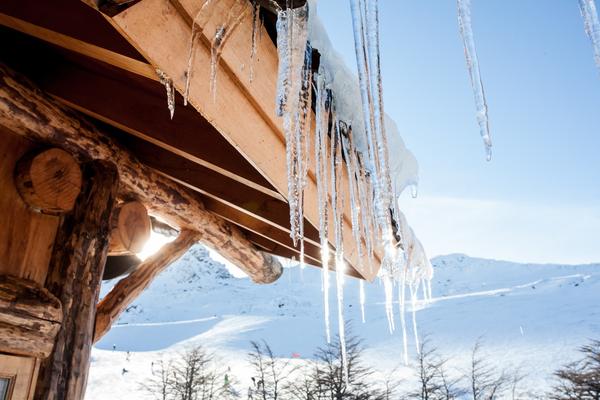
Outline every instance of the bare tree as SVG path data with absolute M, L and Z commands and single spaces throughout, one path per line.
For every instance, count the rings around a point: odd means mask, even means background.
M 554 400 L 570 400 L 574 399 L 589 400 L 600 400 L 600 340 L 594 340 L 590 344 L 582 346 L 580 350 L 583 356 L 580 360 L 574 362 L 569 364 L 555 372 L 558 382 L 553 389 L 553 393 L 547 396 Z
M 409 398 L 424 400 L 451 400 L 456 399 L 465 394 L 465 391 L 459 388 L 460 378 L 453 379 L 449 377 L 446 367 L 447 360 L 439 356 L 437 348 L 431 346 L 429 338 L 426 337 L 421 343 L 417 357 L 416 371 L 418 384 L 418 389 L 408 394 Z
M 315 355 L 317 361 L 315 365 L 315 375 L 318 399 L 343 400 L 347 399 L 358 400 L 384 400 L 385 396 L 375 384 L 374 371 L 363 364 L 362 355 L 363 348 L 359 338 L 350 334 L 346 338 L 347 368 L 347 376 L 342 362 L 342 350 L 338 336 L 330 343 L 318 349 Z M 345 330 L 350 333 L 350 328 Z
M 470 367 L 469 372 L 466 377 L 470 384 L 470 397 L 474 400 L 493 400 L 501 398 L 506 391 L 509 384 L 509 378 L 504 371 L 498 373 L 481 355 L 481 341 L 477 340 L 472 352 Z
M 275 357 L 269 345 L 263 339 L 262 343 L 251 341 L 252 350 L 248 355 L 250 363 L 253 368 L 255 376 L 252 377 L 253 385 L 250 389 L 252 395 L 251 399 L 270 400 L 276 400 L 281 399 L 286 387 L 286 378 L 291 372 L 290 364 L 288 360 L 283 360 Z
M 425 400 L 435 400 L 442 387 L 439 377 L 439 368 L 444 364 L 436 355 L 436 348 L 430 346 L 430 342 L 428 338 L 424 338 L 419 347 L 419 351 L 417 357 L 417 370 L 416 370 L 419 387 L 417 390 L 409 394 L 410 398 Z
M 142 388 L 147 391 L 158 400 L 168 400 L 172 394 L 171 379 L 170 375 L 171 373 L 171 366 L 170 362 L 165 363 L 162 359 L 158 361 L 152 362 L 151 368 L 152 378 L 147 380 L 142 384 Z
M 466 390 L 460 386 L 461 380 L 462 382 L 462 377 L 452 378 L 449 375 L 446 369 L 447 360 L 444 360 L 438 364 L 438 372 L 440 383 L 440 389 L 437 398 L 441 400 L 455 400 L 460 398 L 466 394 Z
M 294 379 L 292 379 L 287 383 L 286 390 L 286 400 L 319 400 L 318 394 L 318 390 L 314 373 L 315 368 L 312 364 L 308 364 L 295 369 Z
M 142 386 L 160 400 L 213 400 L 234 399 L 238 397 L 233 387 L 233 377 L 216 367 L 213 356 L 207 353 L 200 347 L 193 347 L 182 353 L 175 359 L 167 363 L 161 360 L 153 363 L 152 368 L 153 378 Z
M 397 400 L 398 396 L 398 390 L 402 382 L 396 378 L 398 371 L 398 367 L 396 367 L 387 373 L 382 383 L 382 399 L 387 400 Z

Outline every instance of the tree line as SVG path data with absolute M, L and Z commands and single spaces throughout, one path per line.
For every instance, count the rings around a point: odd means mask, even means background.
M 521 370 L 499 370 L 489 358 L 484 355 L 481 341 L 477 341 L 471 352 L 468 367 L 462 370 L 451 369 L 449 360 L 440 356 L 437 350 L 427 338 L 420 343 L 420 350 L 412 366 L 415 380 L 409 385 L 396 377 L 399 372 L 395 369 L 383 377 L 363 360 L 364 346 L 357 336 L 349 335 L 346 340 L 348 366 L 346 374 L 342 365 L 342 355 L 339 337 L 317 349 L 311 361 L 296 363 L 290 360 L 276 357 L 267 341 L 251 342 L 251 350 L 247 355 L 252 374 L 249 386 L 246 390 L 235 389 L 240 385 L 229 369 L 225 369 L 213 354 L 208 353 L 201 347 L 193 347 L 172 360 L 154 362 L 152 366 L 152 378 L 145 382 L 142 386 L 158 400 L 226 400 L 233 399 L 256 400 L 403 400 L 407 399 L 434 400 L 468 399 L 473 400 L 524 399 L 579 400 L 600 400 L 600 341 L 592 341 L 580 348 L 580 359 L 561 368 L 554 373 L 555 384 L 549 391 L 525 386 L 526 373 Z

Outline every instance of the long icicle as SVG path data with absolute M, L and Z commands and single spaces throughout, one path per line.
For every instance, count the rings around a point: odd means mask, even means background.
M 195 47 L 197 36 L 201 31 L 201 27 L 203 27 L 212 14 L 213 9 L 208 7 L 215 1 L 213 0 L 204 0 L 204 2 L 200 9 L 197 13 L 192 22 L 191 33 L 189 43 L 187 63 L 187 68 L 185 74 L 186 79 L 184 91 L 184 106 L 187 106 L 190 88 L 190 84 L 193 73 L 193 64 L 195 56 Z M 208 15 L 206 11 L 210 11 Z
M 260 11 L 260 6 L 257 0 L 252 0 L 252 27 L 251 50 L 250 75 L 249 78 L 250 82 L 252 82 L 254 78 L 254 67 L 256 62 L 258 47 L 259 47 L 261 35 L 260 35 L 262 28 L 261 24 Z
M 288 181 L 288 201 L 290 209 L 290 236 L 295 246 L 302 237 L 302 233 L 300 229 L 303 219 L 301 204 L 304 181 L 305 183 L 303 162 L 305 158 L 304 151 L 304 140 L 307 134 L 306 120 L 303 116 L 304 107 L 307 90 L 310 91 L 310 83 L 304 80 L 310 78 L 310 74 L 303 74 L 304 68 L 307 63 L 308 4 L 303 7 L 283 10 L 279 12 L 277 24 L 279 65 L 278 82 L 278 92 L 276 104 L 276 111 L 278 115 L 283 116 L 283 122 L 286 139 L 286 150 Z
M 458 10 L 458 18 L 460 33 L 463 41 L 465 56 L 475 100 L 477 112 L 477 119 L 480 130 L 480 134 L 483 140 L 486 152 L 486 160 L 491 161 L 491 150 L 492 144 L 489 126 L 488 114 L 488 110 L 483 83 L 481 78 L 478 58 L 473 35 L 471 19 L 471 0 L 457 0 Z
M 300 198 L 298 204 L 299 231 L 300 249 L 300 265 L 303 270 L 305 266 L 304 227 L 304 193 L 307 183 L 308 170 L 310 161 L 310 140 L 312 93 L 313 72 L 312 71 L 312 48 L 308 43 L 305 52 L 305 56 L 302 74 L 302 81 L 300 94 L 299 109 L 297 117 L 299 122 L 296 125 L 296 141 L 300 175 L 298 178 L 299 182 Z
M 216 101 L 217 85 L 217 76 L 218 66 L 223 48 L 230 37 L 237 27 L 250 11 L 248 4 L 245 0 L 240 0 L 229 10 L 227 21 L 216 29 L 214 37 L 211 44 L 211 59 L 210 82 L 210 88 L 214 102 Z
M 359 280 L 359 297 L 361 313 L 361 320 L 363 324 L 366 322 L 365 313 L 365 295 L 364 280 L 360 279 L 362 280 Z
M 403 354 L 404 364 L 408 366 L 408 343 L 405 312 L 406 313 L 405 307 L 406 291 L 406 263 L 402 267 L 402 272 L 400 281 L 398 286 L 399 288 L 399 309 L 401 325 L 402 332 L 403 350 Z
M 600 70 L 600 23 L 597 10 L 596 5 L 594 0 L 579 0 L 579 5 L 584 22 L 585 30 L 592 43 L 594 51 L 594 57 L 596 65 Z
M 332 165 L 331 184 L 331 191 L 335 230 L 335 235 L 336 253 L 335 257 L 336 269 L 337 304 L 338 308 L 338 330 L 342 359 L 342 366 L 344 379 L 347 385 L 349 381 L 348 370 L 348 361 L 345 336 L 345 326 L 343 308 L 343 286 L 345 267 L 343 241 L 343 214 L 344 204 L 343 193 L 341 189 L 342 166 L 343 162 L 342 157 L 342 152 L 341 129 L 336 115 L 334 114 L 333 120 L 334 124 L 334 130 L 331 134 L 336 136 L 332 139 L 331 158 Z
M 368 52 L 370 87 L 372 91 L 374 130 L 377 148 L 377 159 L 379 163 L 379 175 L 380 195 L 382 204 L 379 208 L 386 211 L 383 222 L 385 229 L 391 229 L 391 221 L 389 221 L 389 211 L 391 204 L 391 199 L 392 193 L 389 167 L 387 139 L 384 120 L 385 117 L 383 99 L 383 87 L 381 74 L 380 55 L 379 32 L 379 13 L 378 0 L 368 0 L 366 10 L 366 24 L 367 28 L 366 37 Z
M 411 300 L 412 312 L 412 321 L 414 338 L 417 354 L 421 353 L 420 352 L 420 347 L 418 331 L 417 324 L 416 316 L 417 296 L 417 292 L 418 288 L 416 288 L 414 284 L 410 284 L 409 287 Z
M 323 283 L 324 307 L 324 314 L 327 343 L 331 342 L 330 328 L 329 295 L 329 254 L 328 231 L 328 197 L 327 148 L 330 117 L 331 92 L 326 89 L 324 77 L 323 78 L 324 71 L 320 71 L 317 77 L 316 124 L 315 157 L 318 202 L 319 206 L 319 233 L 321 249 L 321 256 Z

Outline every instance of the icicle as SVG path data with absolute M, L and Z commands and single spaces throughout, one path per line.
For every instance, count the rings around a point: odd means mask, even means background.
M 218 64 L 219 63 L 222 51 L 226 43 L 235 29 L 241 22 L 249 12 L 248 6 L 246 0 L 237 0 L 237 3 L 233 6 L 229 12 L 226 23 L 217 28 L 211 44 L 211 61 L 210 84 L 210 88 L 213 98 L 213 102 L 216 101 L 216 92 Z
M 324 302 L 324 317 L 325 321 L 327 342 L 331 343 L 329 309 L 329 254 L 328 231 L 328 196 L 327 149 L 330 115 L 331 93 L 326 88 L 322 71 L 317 75 L 316 124 L 315 147 L 315 159 L 319 216 L 319 235 L 320 239 Z
M 346 350 L 345 333 L 345 327 L 343 311 L 343 277 L 345 270 L 343 239 L 343 220 L 344 200 L 341 188 L 342 167 L 343 169 L 341 130 L 334 109 L 334 127 L 331 150 L 331 185 L 332 209 L 334 218 L 335 238 L 336 254 L 335 258 L 336 264 L 336 281 L 338 305 L 338 328 L 342 358 L 342 365 L 345 382 L 348 384 L 348 362 Z
M 361 318 L 363 325 L 366 321 L 365 316 L 365 295 L 364 282 L 361 278 L 361 280 L 359 280 L 359 297 L 361 312 Z
M 390 334 L 394 333 L 395 328 L 393 312 L 393 285 L 392 278 L 386 273 L 382 278 L 384 286 L 385 300 L 385 305 L 386 315 L 388 323 L 388 326 Z
M 260 6 L 257 0 L 253 0 L 252 29 L 251 55 L 250 72 L 250 82 L 252 82 L 254 78 L 254 67 L 256 60 L 257 54 L 257 50 L 260 42 L 261 34 Z
M 406 326 L 405 309 L 405 299 L 406 295 L 405 291 L 406 287 L 406 267 L 403 265 L 401 277 L 399 285 L 399 309 L 400 316 L 402 333 L 403 347 L 403 356 L 405 365 L 408 365 L 408 342 Z
M 188 52 L 187 67 L 185 74 L 186 79 L 184 93 L 184 105 L 187 106 L 191 80 L 193 72 L 193 64 L 195 53 L 195 46 L 198 33 L 201 28 L 212 14 L 213 9 L 208 7 L 215 1 L 213 0 L 203 0 L 205 1 L 192 22 L 192 26 Z
M 372 197 L 372 193 L 369 187 L 367 177 L 365 176 L 364 169 L 360 168 L 358 180 L 358 191 L 360 202 L 363 206 L 361 209 L 361 213 L 363 233 L 365 239 L 366 255 L 372 272 L 373 248 L 373 226 L 371 201 Z
M 343 288 L 345 265 L 343 258 L 343 253 L 338 256 L 336 254 L 336 283 L 337 295 L 338 317 L 338 329 L 342 359 L 342 368 L 345 382 L 348 384 L 348 361 L 345 334 L 345 325 L 343 311 L 344 304 L 343 295 Z
M 413 284 L 409 285 L 411 299 L 412 313 L 412 319 L 413 331 L 415 343 L 417 354 L 420 354 L 420 348 L 418 332 L 417 325 L 416 316 L 417 296 L 416 289 Z
M 171 119 L 173 119 L 174 114 L 175 110 L 175 90 L 172 79 L 167 76 L 164 72 L 159 69 L 156 69 L 156 72 L 161 82 L 165 87 L 167 95 L 167 104 Z
M 484 143 L 486 151 L 486 157 L 488 161 L 491 160 L 491 149 L 492 145 L 488 117 L 488 111 L 479 65 L 473 34 L 471 20 L 471 0 L 457 0 L 458 10 L 458 17 L 460 32 L 463 41 L 466 60 L 476 104 L 477 112 L 477 119 L 480 129 L 480 133 Z
M 310 63 L 312 52 L 307 50 L 307 32 L 308 4 L 303 7 L 283 10 L 278 13 L 277 30 L 278 36 L 277 43 L 279 59 L 278 88 L 276 106 L 276 113 L 284 118 L 283 124 L 286 137 L 286 150 L 288 181 L 288 199 L 290 210 L 290 235 L 295 246 L 302 237 L 301 226 L 303 222 L 302 197 L 305 181 L 305 173 L 307 169 L 304 165 L 307 155 L 305 150 L 306 146 L 308 121 L 307 117 L 310 113 L 310 90 L 311 67 Z
M 367 140 L 367 146 L 369 161 L 375 166 L 376 154 L 374 150 L 374 122 L 372 108 L 372 102 L 368 66 L 368 54 L 366 49 L 365 36 L 363 0 L 350 0 L 356 56 L 359 80 L 359 86 L 362 100 L 364 123 L 365 133 Z
M 596 5 L 594 0 L 579 0 L 579 4 L 582 16 L 584 20 L 585 30 L 592 43 L 594 50 L 594 57 L 597 67 L 600 68 L 600 22 L 598 16 Z
M 360 222 L 360 204 L 357 198 L 358 185 L 357 176 L 357 165 L 356 151 L 353 144 L 352 137 L 352 128 L 346 128 L 347 140 L 343 142 L 343 152 L 346 163 L 349 185 L 351 216 L 353 238 L 357 248 L 358 258 L 359 262 L 363 262 L 364 253 L 363 250 L 363 242 L 361 233 L 362 229 Z
M 380 217 L 383 229 L 391 229 L 389 218 L 389 211 L 392 196 L 391 189 L 391 180 L 389 168 L 387 139 L 384 120 L 385 116 L 383 101 L 383 88 L 381 75 L 380 56 L 378 0 L 368 0 L 367 3 L 365 20 L 367 28 L 366 33 L 369 67 L 368 71 L 369 75 L 372 101 L 373 102 L 372 109 L 374 124 L 374 131 L 377 149 L 377 159 L 379 163 L 378 179 L 379 191 L 379 196 L 378 201 L 382 202 L 378 209 L 386 213 Z

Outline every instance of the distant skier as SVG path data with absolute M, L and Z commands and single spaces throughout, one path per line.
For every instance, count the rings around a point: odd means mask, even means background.
M 124 375 L 129 372 L 127 369 L 123 368 L 122 371 L 122 375 Z

